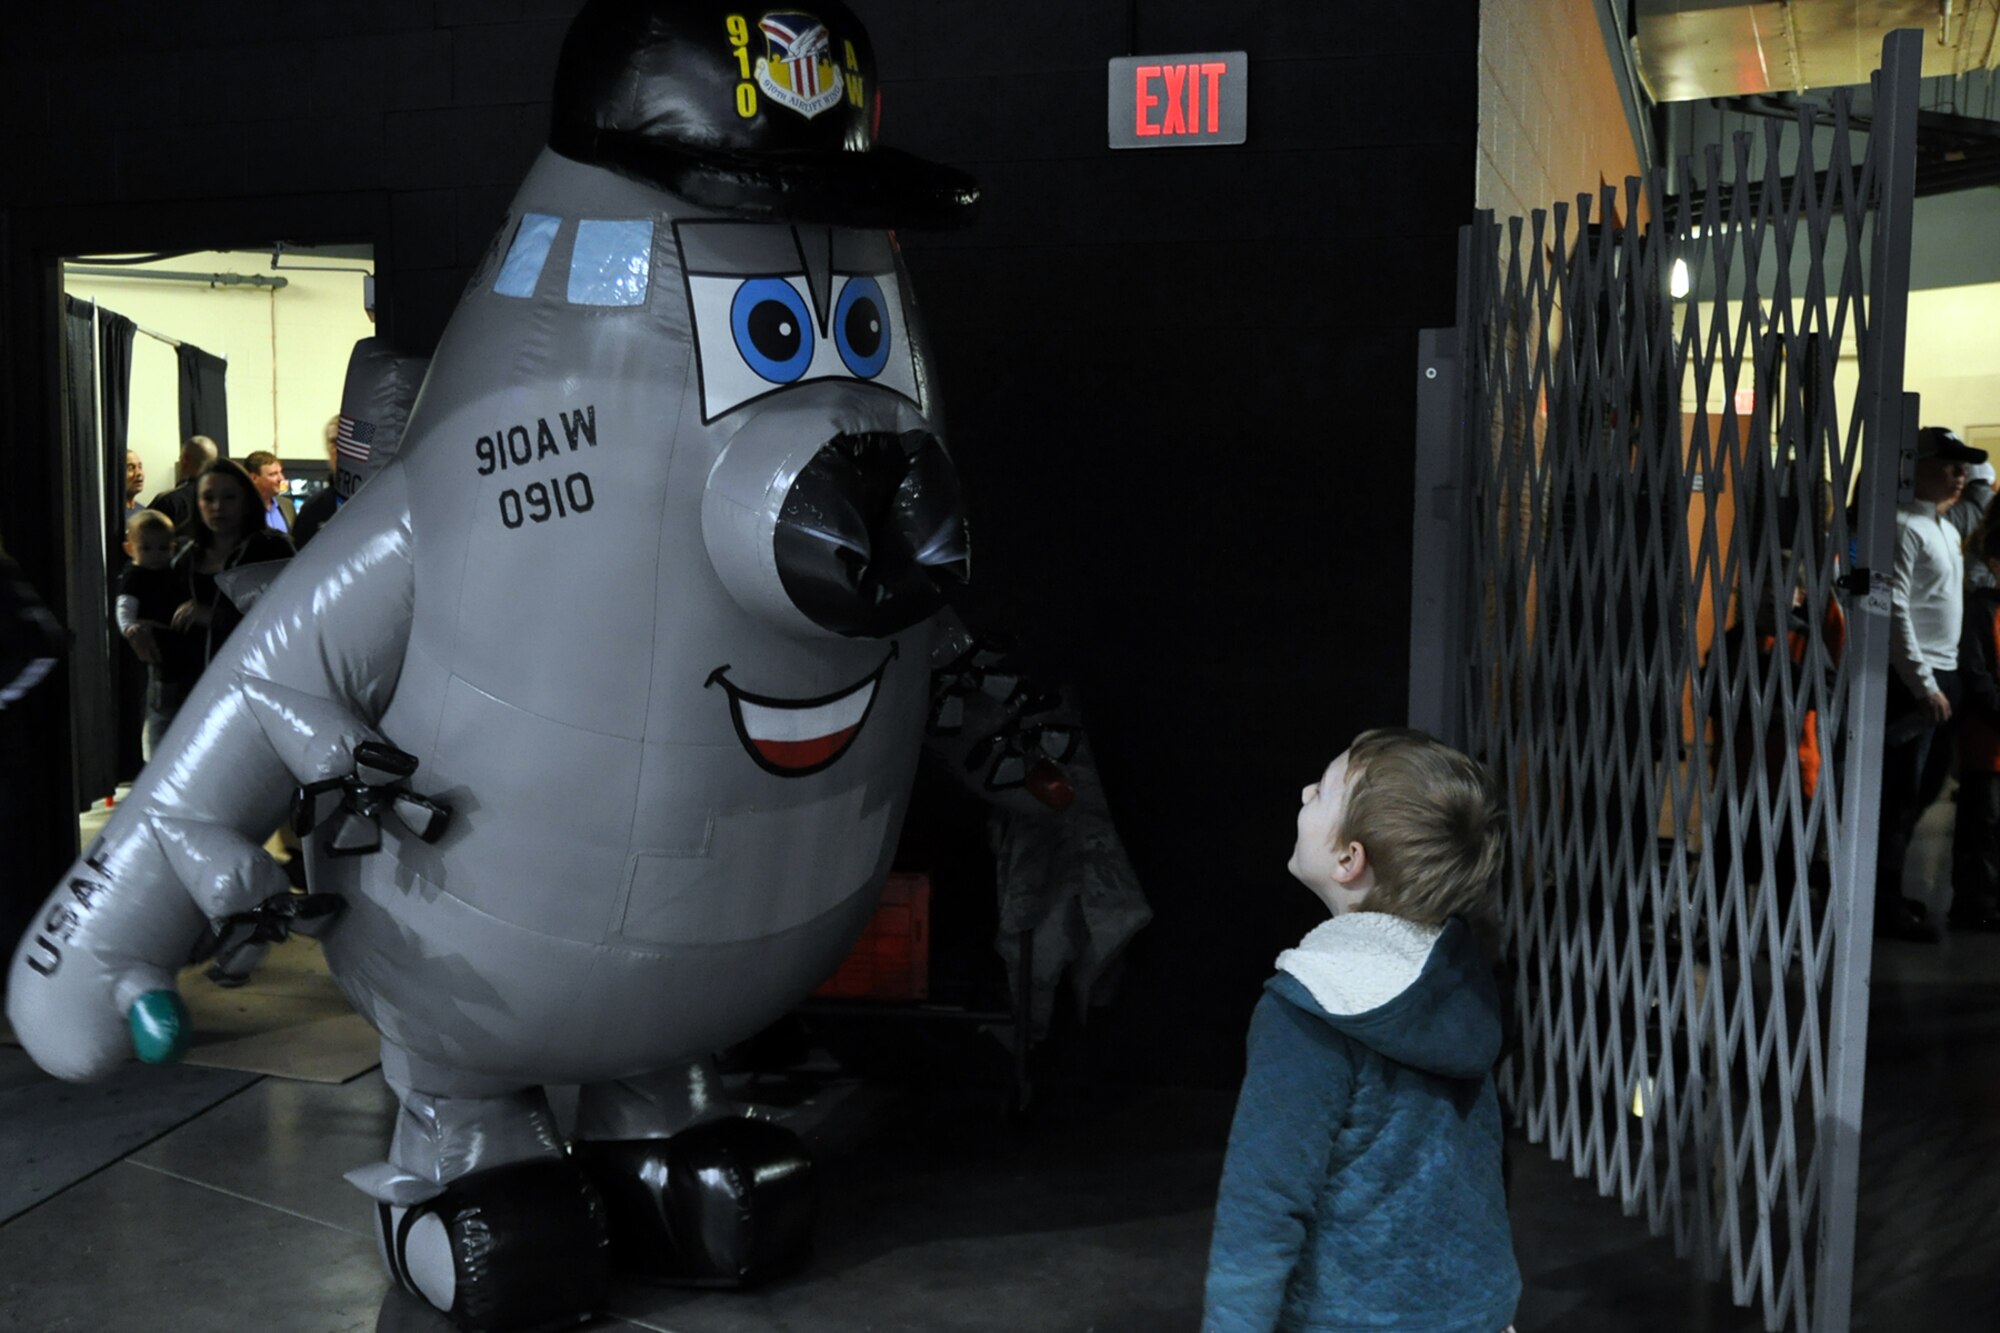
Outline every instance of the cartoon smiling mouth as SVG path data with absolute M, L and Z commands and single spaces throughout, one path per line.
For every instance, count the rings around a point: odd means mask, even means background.
M 726 677 L 730 664 L 717 667 L 704 682 L 704 687 L 720 684 L 727 694 L 735 729 L 747 753 L 759 767 L 780 777 L 803 777 L 826 769 L 845 753 L 866 723 L 888 664 L 898 656 L 898 647 L 893 641 L 883 663 L 860 682 L 814 699 L 792 700 L 751 693 L 736 686 Z

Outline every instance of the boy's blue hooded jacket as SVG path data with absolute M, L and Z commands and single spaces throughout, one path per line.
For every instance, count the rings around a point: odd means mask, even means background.
M 1466 924 L 1454 918 L 1442 930 L 1363 910 L 1333 918 L 1282 955 L 1251 1020 L 1247 1071 L 1228 1145 L 1211 1249 L 1204 1328 L 1207 1332 L 1372 1330 L 1431 1333 L 1502 1333 L 1512 1318 L 1520 1290 L 1501 1179 L 1502 1130 L 1491 1069 L 1502 1042 L 1498 998 L 1491 974 Z

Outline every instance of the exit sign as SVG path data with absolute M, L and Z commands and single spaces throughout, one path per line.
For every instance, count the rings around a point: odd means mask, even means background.
M 1114 149 L 1242 144 L 1246 140 L 1247 53 L 1224 52 L 1114 58 L 1109 62 L 1108 145 Z

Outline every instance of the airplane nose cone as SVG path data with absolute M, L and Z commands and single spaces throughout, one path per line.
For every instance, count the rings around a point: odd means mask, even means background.
M 773 535 L 778 574 L 787 596 L 798 610 L 821 627 L 846 636 L 886 637 L 934 613 L 968 574 L 967 537 L 955 468 L 934 435 L 920 431 L 845 433 L 825 444 L 798 474 L 781 507 Z

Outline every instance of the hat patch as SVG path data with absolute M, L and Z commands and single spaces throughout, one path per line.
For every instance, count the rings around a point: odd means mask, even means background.
M 833 56 L 833 39 L 826 25 L 807 13 L 788 11 L 765 14 L 756 25 L 765 38 L 766 54 L 755 60 L 754 81 L 767 97 L 809 119 L 841 103 L 845 89 L 843 73 Z M 855 64 L 849 45 L 849 64 Z

